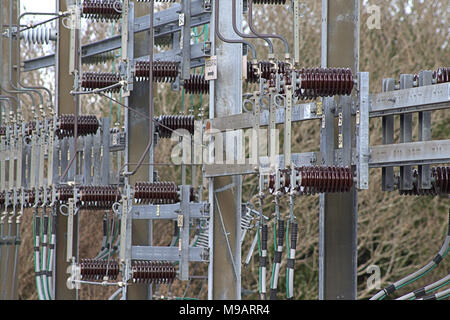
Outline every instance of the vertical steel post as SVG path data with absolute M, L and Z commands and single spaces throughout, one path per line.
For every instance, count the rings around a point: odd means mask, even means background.
M 222 300 L 241 299 L 241 267 L 240 230 L 242 179 L 239 175 L 233 177 L 223 177 L 211 179 L 209 196 L 210 202 L 214 204 L 211 222 L 210 239 L 212 244 L 210 257 L 209 280 L 209 299 Z M 211 33 L 212 51 L 217 57 L 217 64 L 218 76 L 216 80 L 211 81 L 210 94 L 211 118 L 242 113 L 242 45 L 225 43 L 214 38 L 215 28 L 219 28 L 221 34 L 228 39 L 238 39 L 232 28 L 232 16 L 228 13 L 232 12 L 232 1 L 222 0 L 219 4 L 220 19 L 217 25 L 213 24 L 216 1 L 213 4 L 213 15 L 211 19 L 212 28 Z M 243 7 L 242 0 L 238 0 L 236 4 L 238 16 L 236 17 L 237 25 L 241 25 L 241 15 Z M 233 141 L 236 136 L 240 139 L 240 133 L 226 133 L 225 142 L 229 140 Z M 234 151 L 234 160 L 238 159 L 240 151 L 236 148 L 228 148 Z M 215 191 L 230 185 L 234 186 L 220 192 Z M 231 159 L 230 155 L 223 159 Z
M 125 163 L 137 163 L 145 150 L 149 140 L 149 126 L 152 125 L 151 121 L 136 114 L 127 109 L 125 112 L 125 126 L 127 133 L 127 146 Z M 149 116 L 149 86 L 148 82 L 134 83 L 134 88 L 130 95 L 126 100 L 127 105 L 137 110 L 141 113 Z M 143 223 L 136 221 L 132 221 L 131 226 L 131 241 L 132 245 L 150 245 L 149 237 L 151 236 L 151 222 L 147 223 Z M 147 300 L 151 294 L 150 286 L 143 284 L 136 284 L 127 288 L 127 299 L 132 300 Z M 129 182 L 131 186 L 138 181 L 148 181 L 152 178 L 149 171 L 143 166 L 136 174 L 130 177 Z M 132 61 L 135 52 L 141 42 L 148 43 L 149 39 L 149 34 L 145 33 L 134 38 L 134 49 L 128 51 L 128 59 Z M 148 4 L 138 4 L 134 7 L 134 17 L 144 16 L 149 10 Z M 127 171 L 131 171 L 136 167 L 134 165 L 127 167 Z M 148 163 L 150 159 L 149 154 L 143 162 Z
M 68 48 L 70 48 L 70 30 L 64 27 L 62 23 L 62 19 L 59 19 L 58 26 L 58 39 L 56 49 L 56 94 L 56 109 L 58 115 L 65 114 L 69 114 L 73 113 L 74 99 L 69 93 L 73 88 L 73 77 L 69 71 L 70 60 L 69 55 Z M 76 291 L 67 289 L 66 281 L 69 276 L 67 269 L 70 264 L 66 262 L 65 256 L 67 233 L 67 217 L 58 213 L 56 217 L 56 230 L 55 271 L 56 275 L 55 280 L 55 300 L 76 300 Z M 57 0 L 57 11 L 67 11 L 67 0 Z M 78 242 L 76 232 L 73 239 L 75 244 Z M 77 224 L 78 222 L 76 218 L 74 228 L 78 229 Z M 67 154 L 63 154 L 62 157 L 65 158 Z M 61 169 L 64 171 L 65 167 Z
M 10 299 L 13 290 L 12 285 L 13 281 L 12 277 L 14 264 L 14 259 L 13 255 L 14 247 L 12 244 L 6 244 L 2 243 L 0 246 L 0 270 L 0 288 L 0 297 L 3 299 Z M 9 38 L 2 36 L 0 41 L 3 41 L 1 57 L 0 78 L 2 90 L 8 89 L 12 89 L 9 83 L 9 68 L 17 68 L 17 52 L 15 44 L 12 48 L 12 55 L 11 59 L 12 65 L 9 64 Z M 16 223 L 14 218 L 11 224 L 8 223 L 8 219 L 12 211 L 6 210 L 0 212 L 0 215 L 7 211 L 8 213 L 5 217 L 4 224 L 0 228 L 2 228 L 4 233 L 0 233 L 0 236 L 6 236 L 10 235 L 14 240 L 16 229 Z M 9 154 L 9 174 L 8 183 L 3 186 L 5 191 L 13 188 L 14 172 L 14 157 L 13 147 L 5 145 L 6 149 L 12 150 Z M 6 31 L 7 27 L 7 20 L 9 24 L 10 5 L 10 1 L 2 1 L 1 9 L 3 27 L 3 31 Z M 17 6 L 13 6 L 13 20 L 17 15 Z M 12 82 L 17 84 L 16 73 L 13 69 L 13 75 Z M 3 94 L 18 97 L 16 94 L 4 91 L 0 93 Z M 6 110 L 7 101 L 2 101 L 3 106 L 4 104 Z M 4 167 L 1 169 L 4 170 L 7 165 L 6 161 L 4 161 Z M 6 117 L 2 121 L 6 121 L 9 115 L 5 113 Z M 17 285 L 17 279 L 18 271 L 16 274 L 15 284 Z M 5 273 L 7 273 L 7 279 L 4 279 Z M 7 233 L 9 228 L 12 233 Z M 15 104 L 15 102 L 11 99 L 11 103 Z M 11 32 L 9 32 L 9 36 L 11 36 Z M 17 294 L 17 290 L 13 291 Z M 6 179 L 6 172 L 4 176 Z M 11 297 L 14 299 L 17 297 Z
M 412 113 L 405 114 L 400 114 L 400 143 L 412 142 Z M 401 166 L 400 169 L 400 177 L 399 186 L 400 190 L 413 190 L 413 185 L 412 166 Z M 412 88 L 414 80 L 414 75 L 402 74 L 400 77 L 400 89 L 405 89 Z
M 319 231 L 319 299 L 356 299 L 357 271 L 357 194 L 354 187 L 351 192 L 340 194 L 320 194 Z M 359 32 L 360 0 L 322 0 L 323 15 L 322 20 L 322 67 L 344 67 L 351 68 L 355 76 L 359 71 Z M 352 99 L 344 97 L 334 99 L 326 98 L 323 103 L 324 109 L 321 131 L 321 150 L 323 158 L 323 165 L 337 165 L 350 166 L 352 148 L 355 138 L 351 118 Z M 335 115 L 341 116 L 341 125 L 334 124 Z M 337 146 L 336 159 L 334 153 Z
M 431 140 L 431 111 L 425 112 L 419 112 L 419 126 L 418 141 L 427 141 Z M 419 188 L 424 189 L 431 189 L 431 170 L 430 165 L 422 165 L 418 166 L 419 180 Z M 423 86 L 432 85 L 433 71 L 420 71 L 418 81 L 418 86 Z
M 383 144 L 394 144 L 394 115 L 382 116 L 382 128 Z M 382 169 L 382 191 L 393 191 L 395 186 L 394 167 L 386 167 Z M 395 80 L 390 78 L 388 79 L 383 79 L 382 88 L 383 92 L 394 91 L 395 89 Z

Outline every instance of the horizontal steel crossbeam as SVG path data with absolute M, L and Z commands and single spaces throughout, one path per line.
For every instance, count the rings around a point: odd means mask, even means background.
M 162 219 L 175 220 L 179 217 L 178 216 L 181 211 L 181 202 L 176 204 L 147 205 L 134 205 L 131 209 L 131 215 L 132 219 L 139 220 L 158 220 Z M 205 202 L 203 203 L 189 203 L 190 218 L 209 218 L 209 204 Z
M 181 252 L 178 247 L 149 246 L 132 246 L 131 259 L 134 260 L 140 260 L 163 261 L 179 261 L 181 256 Z M 189 262 L 200 262 L 208 260 L 208 249 L 200 247 L 189 247 Z

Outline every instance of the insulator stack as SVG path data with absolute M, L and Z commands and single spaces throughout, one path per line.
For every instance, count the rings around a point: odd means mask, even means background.
M 450 82 L 450 68 L 439 68 L 435 73 L 436 82 L 439 84 L 441 83 L 445 83 Z
M 6 134 L 7 128 L 5 126 L 1 126 L 0 129 L 0 136 L 5 136 Z
M 121 18 L 122 8 L 122 2 L 117 0 L 84 0 L 82 6 L 82 13 L 84 18 L 91 19 L 99 21 L 112 21 L 117 20 Z
M 173 43 L 173 37 L 171 34 L 169 35 L 157 37 L 154 38 L 154 45 L 162 48 L 163 47 L 168 47 L 172 45 Z
M 432 169 L 432 174 L 435 179 L 437 190 L 439 194 L 449 194 L 450 192 L 450 167 L 437 167 Z
M 101 209 L 109 209 L 114 203 L 119 201 L 121 198 L 120 189 L 116 186 L 80 186 L 79 190 L 81 205 L 80 207 L 84 209 L 100 210 Z
M 170 3 L 176 2 L 176 0 L 153 0 L 155 2 Z M 147 3 L 148 3 L 152 0 L 135 0 L 138 2 Z
M 5 203 L 5 192 L 3 191 L 4 192 L 0 192 L 0 206 L 3 206 Z
M 156 82 L 174 82 L 178 75 L 178 70 L 179 64 L 178 62 L 164 61 L 153 61 L 153 80 Z M 150 73 L 150 65 L 149 61 L 136 61 L 135 68 L 135 75 L 136 81 L 148 81 Z
M 35 27 L 37 28 L 28 29 L 22 32 L 21 31 L 20 38 L 23 39 L 26 43 L 39 44 L 48 44 L 52 41 L 56 41 L 57 39 L 57 33 L 56 29 L 51 28 L 47 27 Z
M 204 224 L 201 231 L 198 235 L 196 246 L 198 247 L 209 248 L 209 224 L 207 220 L 204 223 Z
M 132 261 L 132 278 L 134 283 L 141 283 L 150 284 L 154 283 L 159 284 L 167 284 L 171 283 L 175 280 L 176 274 L 175 266 L 171 262 L 149 261 L 142 261 Z
M 253 65 L 249 60 L 247 63 L 247 82 L 252 83 L 257 83 L 259 79 L 257 73 L 257 72 Z
M 273 63 L 269 61 L 261 61 L 257 63 L 261 73 L 261 78 L 268 80 L 271 79 L 273 74 L 275 74 L 275 71 Z M 259 81 L 259 78 L 257 74 L 257 71 L 251 62 L 247 62 L 247 81 L 250 83 L 255 83 Z M 278 70 L 278 73 L 285 74 L 287 70 L 286 69 L 286 63 L 282 61 L 277 61 L 279 62 L 275 62 L 277 66 Z
M 171 138 L 173 131 L 181 129 L 187 130 L 192 136 L 194 133 L 194 116 L 174 115 L 162 115 L 155 119 L 158 123 L 157 127 L 158 133 L 160 138 Z
M 73 198 L 73 187 L 71 186 L 65 185 L 61 185 L 57 187 L 56 194 L 56 198 L 61 202 L 66 202 L 71 198 Z
M 339 68 L 317 68 L 313 69 L 304 69 L 297 71 L 297 78 L 300 79 L 300 84 L 298 85 L 295 93 L 300 98 L 304 100 L 309 99 L 314 99 L 320 97 L 325 97 L 339 95 L 351 95 L 354 84 L 353 75 L 351 69 Z
M 36 121 L 30 121 L 25 123 L 25 135 L 32 135 L 32 131 L 36 129 Z
M 340 193 L 349 192 L 353 184 L 353 176 L 351 168 L 341 167 L 301 167 L 295 169 L 298 171 L 300 183 L 296 190 L 302 195 L 313 195 L 317 193 Z
M 419 187 L 419 177 L 418 170 L 415 169 L 413 172 L 413 186 L 411 190 L 399 190 L 399 195 L 412 196 L 432 196 L 450 194 L 450 167 L 433 167 L 431 175 L 432 175 L 431 188 L 429 189 L 423 189 Z
M 119 83 L 121 79 L 119 74 L 109 73 L 103 73 L 87 72 L 82 74 L 82 79 L 81 86 L 84 91 L 90 91 L 96 89 L 100 89 L 115 85 L 115 84 Z M 119 92 L 121 87 L 116 87 L 104 91 L 108 92 Z
M 24 206 L 26 207 L 30 207 L 34 205 L 36 200 L 36 196 L 34 188 L 29 190 L 23 190 L 24 198 Z
M 96 280 L 104 280 L 105 276 L 110 280 L 116 280 L 118 277 L 120 271 L 119 264 L 116 260 L 112 260 L 108 259 L 104 260 L 96 259 L 82 259 L 79 265 L 80 267 L 80 272 L 81 280 L 95 281 Z
M 136 182 L 134 190 L 134 198 L 137 203 L 163 204 L 170 204 L 179 202 L 178 186 L 173 182 L 157 182 L 153 183 L 145 182 Z
M 79 196 L 79 204 L 81 209 L 87 209 L 98 210 L 109 209 L 113 204 L 121 199 L 121 194 L 119 188 L 116 186 L 81 186 L 78 188 Z M 67 202 L 69 199 L 74 197 L 74 189 L 70 186 L 62 185 L 57 187 L 57 199 L 61 202 Z
M 191 94 L 208 94 L 209 92 L 209 83 L 210 82 L 205 79 L 204 75 L 196 74 L 191 74 L 190 79 L 184 80 L 184 88 L 186 93 Z
M 278 190 L 275 189 L 275 174 L 269 175 L 269 190 L 272 194 L 276 192 L 276 191 L 280 192 L 284 194 L 288 192 L 290 188 L 291 171 L 288 169 L 281 169 L 280 171 L 280 175 L 283 179 L 281 184 L 280 182 L 280 189 Z
M 286 0 L 253 0 L 253 4 L 257 4 L 260 5 L 264 4 L 275 5 L 284 5 L 286 4 Z
M 102 53 L 95 55 L 86 57 L 82 59 L 82 63 L 84 64 L 91 65 L 95 65 L 102 64 L 107 62 L 114 61 L 116 58 L 116 54 L 113 52 L 104 52 L 106 53 Z
M 77 130 L 78 136 L 95 135 L 99 127 L 99 123 L 95 115 L 79 115 L 77 121 L 78 127 L 77 125 Z M 60 139 L 66 137 L 70 137 L 74 136 L 75 121 L 75 117 L 72 113 L 67 115 L 61 115 L 58 120 L 58 125 L 55 133 Z

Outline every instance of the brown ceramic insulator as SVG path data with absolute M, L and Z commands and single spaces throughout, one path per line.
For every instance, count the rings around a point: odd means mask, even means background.
M 5 192 L 3 191 L 4 192 L 0 192 L 0 206 L 3 206 L 5 203 Z
M 80 115 L 77 120 L 78 126 L 78 136 L 93 135 L 97 133 L 99 126 L 99 122 L 95 115 Z M 74 137 L 75 119 L 73 114 L 68 115 L 63 115 L 59 116 L 58 121 L 57 127 L 55 133 L 57 137 L 61 139 L 65 137 Z
M 106 259 L 108 260 L 92 259 L 82 259 L 79 265 L 80 269 L 81 280 L 94 281 L 98 280 L 101 281 L 103 280 L 105 276 L 110 280 L 117 280 L 120 270 L 119 264 L 116 260 Z
M 153 61 L 153 80 L 156 82 L 166 82 L 170 83 L 174 82 L 178 76 L 179 63 L 170 61 Z M 149 61 L 136 61 L 135 66 L 135 79 L 137 82 L 144 81 L 148 81 L 150 74 L 150 65 Z
M 133 283 L 158 284 L 167 284 L 172 283 L 175 279 L 176 275 L 176 271 L 175 267 L 172 263 L 168 262 L 156 261 L 151 261 L 134 260 L 132 263 L 132 275 Z
M 431 167 L 431 177 L 432 177 L 430 189 L 423 189 L 419 187 L 419 175 L 416 169 L 413 170 L 413 175 L 412 190 L 399 190 L 399 195 L 410 196 L 427 196 L 446 195 L 450 194 L 450 167 Z
M 35 206 L 35 199 L 36 201 L 35 194 L 35 190 L 33 189 L 28 190 L 24 189 L 23 191 L 24 197 L 24 206 L 28 208 L 33 206 L 34 204 Z
M 84 18 L 91 19 L 99 21 L 110 21 L 117 20 L 121 18 L 122 6 L 122 2 L 117 0 L 84 0 L 82 6 L 82 13 Z
M 262 5 L 262 4 L 277 5 L 284 5 L 286 4 L 286 0 L 253 0 L 253 4 Z
M 252 83 L 257 83 L 259 79 L 256 69 L 255 69 L 250 61 L 248 61 L 247 64 L 247 82 Z
M 205 80 L 205 79 L 204 75 L 196 74 L 192 74 L 189 79 L 185 80 L 184 81 L 184 89 L 186 93 L 191 94 L 208 94 L 209 92 L 209 81 Z
M 98 73 L 94 72 L 87 72 L 82 74 L 81 88 L 85 91 L 91 91 L 97 89 L 102 89 L 107 87 L 112 86 L 120 82 L 120 75 L 113 73 L 106 73 L 102 72 Z M 110 89 L 105 90 L 105 92 L 119 92 L 121 87 L 115 87 Z
M 137 203 L 152 204 L 170 204 L 179 202 L 178 186 L 173 182 L 157 182 L 153 183 L 145 182 L 136 182 L 134 190 L 134 198 Z
M 304 69 L 296 71 L 298 80 L 300 78 L 300 83 L 296 88 L 295 92 L 298 97 L 304 100 L 309 99 L 314 99 L 320 97 L 325 97 L 339 95 L 350 95 L 353 89 L 354 83 L 353 75 L 351 69 L 337 68 L 316 68 L 314 69 Z
M 25 130 L 24 134 L 27 136 L 33 135 L 32 134 L 33 130 L 37 129 L 36 128 L 36 121 L 30 121 L 25 123 Z
M 4 136 L 6 135 L 7 127 L 3 126 L 1 126 L 0 129 L 0 136 Z
M 442 83 L 446 83 L 450 82 L 450 68 L 442 67 L 444 68 L 439 68 L 434 74 L 435 79 L 438 84 Z
M 121 197 L 120 191 L 117 186 L 79 186 L 79 192 L 80 208 L 86 209 L 95 210 L 109 209 L 114 203 L 119 201 Z
M 432 174 L 435 180 L 436 185 L 439 194 L 449 194 L 450 192 L 450 167 L 437 167 L 432 169 Z
M 157 128 L 158 132 L 160 138 L 171 138 L 173 131 L 182 129 L 187 130 L 192 136 L 194 133 L 194 116 L 190 115 L 191 116 L 177 115 L 163 115 L 154 119 L 158 122 Z
M 66 202 L 71 198 L 73 198 L 73 187 L 65 185 L 61 185 L 57 187 L 56 193 L 56 197 L 58 201 L 62 202 Z
M 353 184 L 353 176 L 351 168 L 337 167 L 302 167 L 296 168 L 301 179 L 301 182 L 297 189 L 302 195 L 313 195 L 319 193 L 340 193 L 349 192 Z

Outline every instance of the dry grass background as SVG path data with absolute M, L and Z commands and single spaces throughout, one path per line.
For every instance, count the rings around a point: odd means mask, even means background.
M 374 294 L 366 288 L 367 273 L 366 268 L 370 265 L 378 265 L 381 269 L 383 287 L 416 270 L 428 262 L 437 252 L 442 244 L 447 226 L 447 214 L 450 205 L 449 198 L 429 197 L 402 197 L 396 192 L 381 192 L 381 169 L 372 169 L 370 173 L 370 189 L 359 193 L 358 236 L 358 298 L 365 299 Z M 432 70 L 450 63 L 449 36 L 449 5 L 447 0 L 425 1 L 372 0 L 361 2 L 361 37 L 360 70 L 370 72 L 371 93 L 381 92 L 382 79 L 390 77 L 398 79 L 401 73 L 415 73 L 421 70 Z M 297 198 L 295 209 L 300 228 L 296 260 L 295 299 L 318 299 L 318 197 Z M 301 53 L 303 66 L 320 66 L 321 12 L 321 2 L 316 0 L 303 0 L 302 4 L 303 18 L 300 27 L 302 31 Z M 19 299 L 36 299 L 32 256 L 31 213 L 26 213 L 22 229 L 23 241 L 20 252 L 20 270 Z M 100 242 L 101 213 L 87 212 L 80 215 L 80 257 L 93 257 L 97 252 Z M 292 25 L 285 8 L 264 7 L 258 8 L 260 31 L 276 31 L 290 37 Z M 294 126 L 294 151 L 311 151 L 319 149 L 319 122 L 314 121 Z M 163 86 L 158 89 L 155 105 L 159 114 L 174 114 L 180 111 L 181 94 L 174 93 Z M 445 139 L 450 137 L 450 110 L 433 112 L 432 139 Z M 243 298 L 256 299 L 258 272 L 257 259 L 253 258 L 248 267 L 242 270 L 243 288 L 255 292 Z M 400 294 L 438 280 L 450 272 L 448 259 L 425 277 L 406 289 L 401 289 Z M 83 113 L 109 114 L 109 102 L 92 97 L 83 99 Z M 80 299 L 106 299 L 114 289 L 90 286 L 84 286 L 80 292 Z M 381 10 L 381 29 L 369 30 L 366 24 L 368 16 L 366 9 L 369 4 L 379 6 Z M 381 120 L 371 118 L 370 129 L 370 139 L 372 145 L 381 143 Z M 166 244 L 168 240 L 166 235 L 171 233 L 172 226 L 166 223 L 156 226 L 155 241 L 160 244 Z M 161 179 L 180 181 L 180 169 L 176 167 L 158 168 Z M 170 144 L 161 145 L 157 149 L 156 162 L 166 162 L 170 154 Z M 197 296 L 202 286 L 202 281 L 194 281 L 186 292 L 186 296 Z M 176 281 L 171 289 L 174 295 L 179 296 L 185 292 L 185 284 Z M 245 177 L 243 194 L 248 195 L 255 181 L 254 177 Z M 95 24 L 95 36 L 111 32 L 108 25 Z M 42 75 L 35 72 L 26 75 L 32 83 L 42 82 Z M 284 292 L 285 258 L 282 263 L 280 292 Z M 200 105 L 199 96 L 193 99 L 194 112 L 198 115 Z M 206 271 L 205 264 L 194 268 L 196 275 Z M 247 254 L 251 239 L 247 238 L 243 248 L 243 255 Z M 97 66 L 95 70 L 111 70 L 110 63 L 103 66 Z M 273 210 L 272 204 L 268 201 L 264 212 L 269 213 Z M 190 96 L 185 96 L 185 110 L 190 108 Z M 264 58 L 266 50 L 261 44 L 259 54 Z M 207 100 L 204 96 L 202 105 L 207 115 Z M 276 52 L 282 52 L 281 44 L 275 42 Z M 415 122 L 413 139 L 417 139 L 417 122 Z M 282 213 L 287 215 L 287 205 L 282 205 Z M 204 286 L 200 298 L 205 298 L 206 290 Z M 113 105 L 113 122 L 117 110 Z M 396 119 L 396 129 L 398 140 L 398 119 Z M 165 294 L 168 287 L 164 287 L 161 292 Z M 84 43 L 95 40 L 86 38 Z

